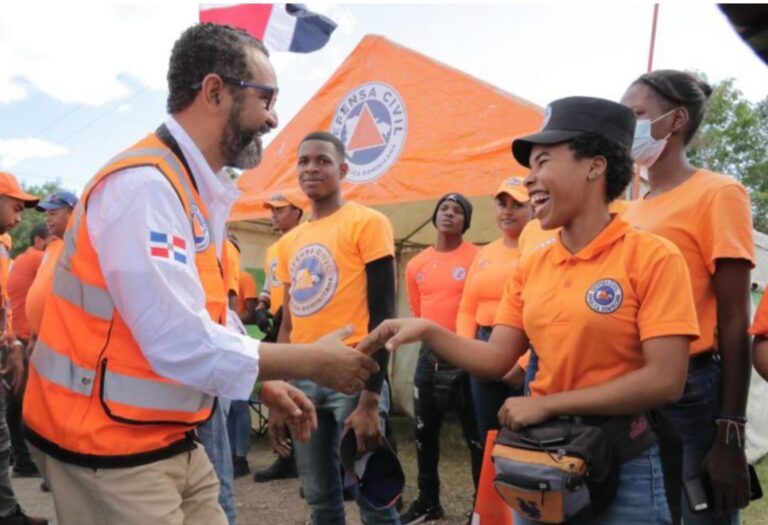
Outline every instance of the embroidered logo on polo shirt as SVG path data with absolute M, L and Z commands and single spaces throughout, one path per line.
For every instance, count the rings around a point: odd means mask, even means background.
M 452 276 L 454 280 L 459 281 L 459 282 L 464 280 L 466 276 L 466 269 L 462 267 L 455 267 L 452 272 Z
M 590 308 L 599 313 L 608 314 L 615 312 L 620 306 L 623 300 L 623 291 L 619 283 L 611 279 L 603 279 L 593 284 L 586 293 L 586 301 Z
M 315 243 L 303 247 L 292 259 L 290 264 L 291 288 L 291 298 L 290 305 L 292 314 L 302 318 L 319 312 L 332 299 L 338 286 L 339 278 L 337 265 L 329 249 L 321 244 Z
M 277 271 L 278 261 L 276 258 L 271 261 L 269 268 L 269 272 L 270 286 L 274 288 L 282 287 L 282 283 L 280 281 L 277 277 Z

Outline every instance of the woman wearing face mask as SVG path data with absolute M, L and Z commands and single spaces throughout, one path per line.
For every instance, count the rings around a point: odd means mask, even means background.
M 689 269 L 702 337 L 691 344 L 687 380 L 683 398 L 663 409 L 683 439 L 683 480 L 702 476 L 711 489 L 710 513 L 693 514 L 684 491 L 682 508 L 685 524 L 739 523 L 738 510 L 749 502 L 749 483 L 744 447 L 745 414 L 750 374 L 749 336 L 750 271 L 755 261 L 749 196 L 735 179 L 692 166 L 686 156 L 686 149 L 702 120 L 706 101 L 712 90 L 707 84 L 686 72 L 660 70 L 640 76 L 623 95 L 622 102 L 633 110 L 638 120 L 633 147 L 634 162 L 648 169 L 650 189 L 642 198 L 629 204 L 624 217 L 631 225 L 667 238 L 676 244 L 682 253 Z
M 672 243 L 647 232 L 635 230 L 618 215 L 610 213 L 608 203 L 621 195 L 631 178 L 632 162 L 630 155 L 635 120 L 630 110 L 614 102 L 588 97 L 571 97 L 552 102 L 542 132 L 516 139 L 512 147 L 516 160 L 531 170 L 525 182 L 536 217 L 547 230 L 561 228 L 553 241 L 521 257 L 505 286 L 489 341 L 465 339 L 425 319 L 398 319 L 385 321 L 360 344 L 360 351 L 370 351 L 383 343 L 391 350 L 403 343 L 421 340 L 445 360 L 478 376 L 498 379 L 506 373 L 530 345 L 535 346 L 540 364 L 529 397 L 508 397 L 499 413 L 500 424 L 514 431 L 534 425 L 549 424 L 582 416 L 586 425 L 599 426 L 632 420 L 630 432 L 615 432 L 611 447 L 619 464 L 616 493 L 609 505 L 594 515 L 568 519 L 571 524 L 609 525 L 671 523 L 672 517 L 667 503 L 658 445 L 643 413 L 678 398 L 684 385 L 690 340 L 699 335 L 687 268 L 678 249 Z M 541 489 L 541 500 L 523 501 L 533 520 L 547 490 Z M 516 525 L 530 523 L 516 515 Z M 622 457 L 628 443 L 634 450 Z
M 523 177 L 510 177 L 502 182 L 494 195 L 497 225 L 502 232 L 502 237 L 482 248 L 475 257 L 467 275 L 457 317 L 457 333 L 462 336 L 487 341 L 491 333 L 494 317 L 499 304 L 504 286 L 519 257 L 518 238 L 523 228 L 531 218 L 532 210 Z M 504 382 L 490 381 L 471 376 L 470 380 L 471 392 L 482 443 L 488 430 L 499 428 L 498 411 L 507 397 L 522 394 L 521 386 L 515 388 Z

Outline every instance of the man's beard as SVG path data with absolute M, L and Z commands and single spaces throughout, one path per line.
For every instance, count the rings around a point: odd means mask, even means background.
M 258 135 L 259 129 L 252 131 L 243 129 L 239 121 L 239 117 L 241 105 L 238 101 L 233 106 L 224 129 L 221 141 L 221 152 L 225 165 L 241 169 L 248 169 L 256 167 L 260 163 L 262 156 L 262 142 L 260 136 Z

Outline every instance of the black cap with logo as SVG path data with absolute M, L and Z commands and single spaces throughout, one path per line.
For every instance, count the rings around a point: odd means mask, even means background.
M 546 107 L 544 124 L 540 132 L 515 139 L 512 143 L 512 151 L 517 162 L 529 168 L 529 157 L 534 144 L 550 145 L 566 142 L 584 133 L 594 133 L 630 149 L 634 138 L 636 120 L 632 110 L 621 104 L 608 100 L 592 97 L 576 96 L 555 100 Z

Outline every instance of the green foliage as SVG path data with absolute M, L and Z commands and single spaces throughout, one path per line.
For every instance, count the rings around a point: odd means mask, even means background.
M 29 245 L 29 236 L 31 231 L 35 226 L 44 222 L 44 214 L 32 208 L 23 210 L 21 222 L 10 232 L 12 239 L 12 245 L 11 256 L 15 258 L 16 255 L 25 251 Z M 47 182 L 41 185 L 31 185 L 21 184 L 25 191 L 43 198 L 57 189 L 61 187 L 59 180 Z
M 748 189 L 753 204 L 753 220 L 755 229 L 768 233 L 768 96 L 757 104 L 745 99 L 740 91 L 734 87 L 734 79 L 728 79 L 714 86 L 714 90 L 709 100 L 706 114 L 698 134 L 688 152 L 692 164 L 736 177 Z

